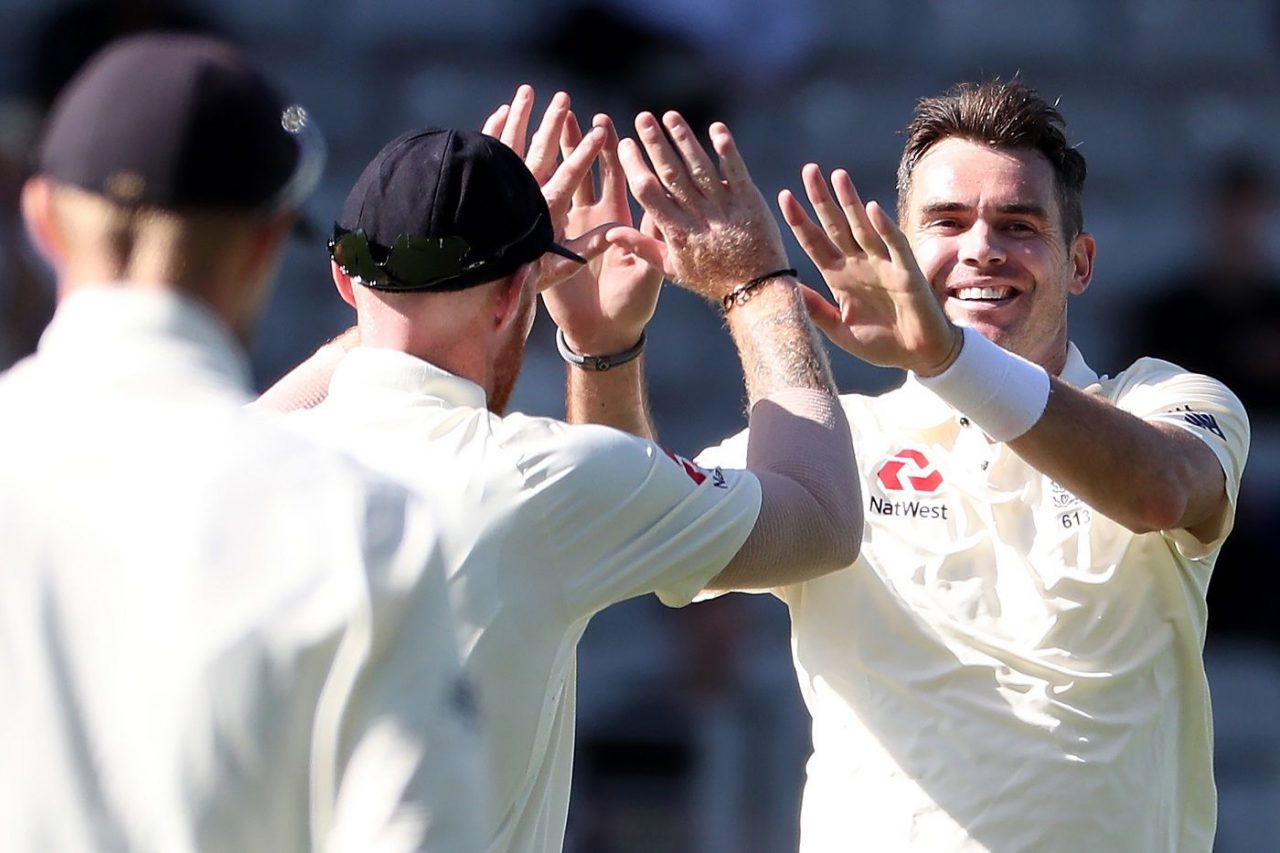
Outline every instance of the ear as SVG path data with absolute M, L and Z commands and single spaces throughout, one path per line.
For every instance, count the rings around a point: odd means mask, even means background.
M 1068 292 L 1073 295 L 1078 295 L 1084 292 L 1088 287 L 1092 278 L 1096 248 L 1096 243 L 1092 235 L 1087 232 L 1081 232 L 1073 241 L 1070 249 L 1073 268 L 1072 281 Z
M 344 301 L 351 307 L 356 308 L 356 304 L 351 277 L 344 273 L 335 261 L 331 261 L 331 276 L 337 290 Z
M 48 178 L 38 175 L 28 179 L 23 185 L 20 199 L 23 218 L 29 238 L 38 251 L 52 267 L 57 268 L 63 255 L 61 237 L 56 226 L 56 221 L 53 211 L 53 186 Z
M 531 282 L 533 263 L 523 264 L 514 274 L 495 283 L 491 304 L 493 326 L 495 331 L 504 333 L 512 326 L 518 323 L 527 323 L 529 318 L 526 313 L 529 296 L 526 292 Z

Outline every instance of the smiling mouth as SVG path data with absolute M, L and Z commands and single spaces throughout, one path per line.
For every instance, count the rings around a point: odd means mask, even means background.
M 1018 292 L 1015 288 L 1007 286 L 968 286 L 952 289 L 949 293 L 950 298 L 966 303 L 997 304 L 1007 301 L 1017 296 Z

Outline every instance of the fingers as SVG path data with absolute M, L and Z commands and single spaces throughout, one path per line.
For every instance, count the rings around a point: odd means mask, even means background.
M 839 333 L 844 329 L 843 323 L 839 309 L 814 290 L 806 285 L 800 283 L 800 290 L 806 309 L 815 325 L 822 331 L 825 336 L 834 341 Z
M 568 94 L 561 91 L 555 94 L 545 110 L 542 120 L 533 135 L 525 161 L 540 185 L 545 184 L 556 170 L 556 164 L 562 130 L 569 113 L 570 101 Z
M 873 201 L 867 204 L 866 210 L 870 223 L 884 243 L 892 260 L 896 265 L 909 269 L 917 269 L 917 264 L 913 252 L 905 235 L 877 202 Z
M 558 224 L 567 215 L 573 195 L 580 183 L 589 176 L 592 165 L 604 142 L 605 132 L 598 128 L 593 128 L 563 161 L 543 187 L 543 192 L 554 221 Z
M 866 208 L 859 197 L 851 179 L 846 170 L 838 169 L 832 173 L 832 184 L 840 201 L 844 218 L 847 223 L 859 247 L 869 255 L 884 259 L 889 257 L 887 247 L 868 218 Z
M 859 258 L 867 255 L 886 260 L 891 256 L 885 240 L 868 217 L 867 207 L 863 204 L 846 170 L 838 169 L 831 174 L 831 185 L 836 192 L 833 197 L 819 167 L 811 162 L 802 169 L 802 179 L 808 199 L 821 226 L 816 225 L 789 190 L 779 194 L 779 205 L 788 224 L 810 258 L 821 267 L 830 267 L 844 258 Z
M 482 132 L 489 136 L 500 139 L 510 111 L 510 104 L 502 104 L 487 118 L 482 128 Z
M 567 159 L 584 138 L 575 114 L 570 109 L 563 124 L 560 140 L 560 148 L 562 156 Z M 594 204 L 597 200 L 593 180 L 587 175 L 578 185 L 572 196 L 572 204 L 576 207 L 585 207 Z M 605 152 L 602 148 L 602 157 Z
M 589 261 L 603 253 L 610 246 L 606 235 L 615 226 L 614 222 L 595 227 L 579 237 L 562 241 L 562 245 Z M 538 285 L 539 292 L 549 289 L 575 275 L 583 269 L 583 265 L 571 259 L 548 253 L 543 258 L 541 275 Z
M 663 236 L 655 221 L 647 212 L 643 213 L 639 229 L 641 233 L 659 240 L 664 240 Z
M 830 192 L 821 170 L 815 163 L 809 163 L 802 168 L 802 182 L 811 205 L 818 220 L 832 244 L 846 256 L 862 255 L 862 250 L 851 229 L 849 220 L 845 213 Z
M 589 261 L 597 257 L 609 247 L 608 233 L 618 227 L 617 223 L 606 223 L 595 227 L 582 235 L 563 241 L 562 245 Z M 575 270 L 581 268 L 580 264 L 566 258 L 568 262 L 575 265 Z
M 517 90 L 511 102 L 506 119 L 499 138 L 505 144 L 523 158 L 526 150 L 526 137 L 534 100 L 534 90 L 529 84 L 522 84 Z
M 723 192 L 718 172 L 691 128 L 679 113 L 671 111 L 664 114 L 663 121 L 685 166 L 692 183 L 692 188 L 706 196 L 718 195 Z
M 804 208 L 791 191 L 783 189 L 779 194 L 778 203 L 784 219 L 792 231 L 801 247 L 821 271 L 839 265 L 845 258 L 845 253 L 833 243 L 827 233 L 810 218 Z
M 720 164 L 720 173 L 729 183 L 731 188 L 754 187 L 752 180 L 745 163 L 738 151 L 735 140 L 726 125 L 720 122 L 715 122 L 708 128 L 712 145 L 718 156 Z
M 631 193 L 655 224 L 664 223 L 689 225 L 690 219 L 667 193 L 666 189 L 647 164 L 635 140 L 625 139 L 619 143 L 618 154 Z
M 650 112 L 643 112 L 636 116 L 635 124 L 637 135 L 653 167 L 653 171 L 666 192 L 679 199 L 687 199 L 697 192 L 693 187 L 691 176 L 682 158 L 671 145 L 656 118 Z
M 658 269 L 666 270 L 667 260 L 667 248 L 665 243 L 634 228 L 623 226 L 616 226 L 609 229 L 606 236 L 609 243 L 621 247 L 646 263 Z
M 593 118 L 593 126 L 602 128 L 606 135 L 599 159 L 600 200 L 612 216 L 621 221 L 630 222 L 631 212 L 626 193 L 626 179 L 619 160 L 618 153 L 619 138 L 615 127 L 608 115 L 598 114 Z

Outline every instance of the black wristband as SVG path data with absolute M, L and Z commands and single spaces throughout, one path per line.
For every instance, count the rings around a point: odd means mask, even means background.
M 581 369 L 598 372 L 606 371 L 634 360 L 642 353 L 646 342 L 646 337 L 643 330 L 637 343 L 629 349 L 616 354 L 603 356 L 583 355 L 574 352 L 568 345 L 562 329 L 557 328 L 556 337 L 557 347 L 560 354 L 565 361 Z
M 753 291 L 761 285 L 772 279 L 785 276 L 795 277 L 798 271 L 793 268 L 784 268 L 760 275 L 737 287 L 722 298 L 722 306 L 726 313 L 735 306 L 739 306 L 750 300 Z

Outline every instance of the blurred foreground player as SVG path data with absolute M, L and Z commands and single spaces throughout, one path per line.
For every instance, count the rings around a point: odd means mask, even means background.
M 314 183 L 321 165 L 302 111 L 286 106 L 243 57 L 219 42 L 192 37 L 142 36 L 111 46 L 71 83 L 52 113 L 23 202 L 27 227 L 58 275 L 59 308 L 36 353 L 0 379 L 0 817 L 6 850 L 387 850 L 476 851 L 485 802 L 469 700 L 462 684 L 434 522 L 405 492 L 246 413 L 249 380 L 239 342 L 257 312 L 297 204 Z
M 784 215 L 836 298 L 838 308 L 810 293 L 815 320 L 834 342 L 862 360 L 911 370 L 905 386 L 877 398 L 843 395 L 868 499 L 862 556 L 848 570 L 774 591 L 790 608 L 795 663 L 815 727 L 802 814 L 803 853 L 846 851 L 1110 851 L 1128 853 L 1211 850 L 1216 818 L 1209 697 L 1202 660 L 1208 579 L 1231 522 L 1250 435 L 1240 401 L 1219 382 L 1156 359 L 1142 358 L 1113 378 L 1096 374 L 1067 336 L 1067 300 L 1090 284 L 1096 246 L 1082 226 L 1083 157 L 1067 143 L 1058 111 L 1019 81 L 964 85 L 920 103 L 909 126 L 899 174 L 900 231 L 875 204 L 862 205 L 846 172 L 833 173 L 834 199 L 816 165 L 804 168 L 804 183 L 818 222 L 787 192 L 780 198 Z M 701 457 L 708 464 L 727 464 L 742 455 L 742 438 Z

